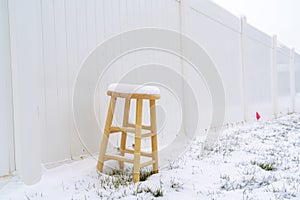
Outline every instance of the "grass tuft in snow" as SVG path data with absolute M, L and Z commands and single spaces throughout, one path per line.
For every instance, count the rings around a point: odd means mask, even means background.
M 266 164 L 262 163 L 258 165 L 259 167 L 267 171 L 272 171 L 277 169 L 275 168 L 274 167 L 272 164 Z
M 179 191 L 183 189 L 183 184 L 180 179 L 173 177 L 171 177 L 170 180 L 171 188 L 176 189 L 174 190 Z
M 256 161 L 252 161 L 251 164 L 253 165 L 257 165 L 258 166 L 262 169 L 266 171 L 274 171 L 277 169 L 274 167 L 274 163 L 257 163 Z
M 233 190 L 242 189 L 247 189 L 251 190 L 256 189 L 261 187 L 270 185 L 272 182 L 277 181 L 277 178 L 275 176 L 271 175 L 265 176 L 263 175 L 259 176 L 253 175 L 243 176 L 238 178 L 234 177 L 230 177 L 229 175 L 222 175 L 220 176 L 221 180 L 220 182 L 221 184 L 220 188 L 223 190 L 229 191 Z
M 131 178 L 132 179 L 133 170 L 132 168 L 128 168 L 124 170 L 116 169 L 112 169 L 109 173 L 110 176 L 116 177 L 121 179 L 124 180 L 133 181 L 129 179 Z M 152 174 L 153 176 L 153 171 L 149 168 L 145 168 L 147 169 L 141 169 L 140 172 L 140 181 L 146 181 Z
M 111 176 L 100 176 L 99 181 L 100 179 L 100 186 L 101 188 L 110 189 L 118 189 L 121 187 L 129 186 L 132 181 L 132 173 L 130 169 L 120 170 L 116 169 L 112 169 L 109 174 Z
M 161 180 L 160 181 L 160 186 L 158 188 L 154 188 L 148 187 L 143 188 L 143 192 L 150 193 L 155 197 L 162 197 L 164 192 L 163 191 L 163 184 Z
M 140 182 L 136 184 L 132 182 L 133 176 L 133 168 L 126 168 L 125 170 L 113 169 L 107 175 L 103 174 L 99 174 L 100 187 L 96 195 L 102 198 L 107 198 L 105 197 L 114 198 L 121 198 L 125 197 L 129 195 L 139 196 L 143 193 L 149 193 L 156 197 L 163 196 L 163 185 L 161 181 L 159 187 L 142 186 Z M 150 169 L 147 168 L 140 171 L 140 181 L 142 182 L 147 180 L 153 173 Z
M 153 176 L 153 171 L 151 169 L 147 168 L 148 169 L 141 169 L 140 174 L 140 181 L 146 181 L 152 174 Z

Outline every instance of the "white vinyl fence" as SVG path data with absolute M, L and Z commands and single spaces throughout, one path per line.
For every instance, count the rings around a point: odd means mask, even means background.
M 1 110 L 0 117 L 0 176 L 7 175 L 16 170 L 21 174 L 26 183 L 34 183 L 39 179 L 41 172 L 40 164 L 56 163 L 68 159 L 76 159 L 87 153 L 78 136 L 72 115 L 72 98 L 75 81 L 84 60 L 95 47 L 118 33 L 139 28 L 154 27 L 172 30 L 185 34 L 200 45 L 215 64 L 221 76 L 225 91 L 226 106 L 225 123 L 254 120 L 255 112 L 260 112 L 264 119 L 272 118 L 284 114 L 300 110 L 300 56 L 277 40 L 276 36 L 271 37 L 247 23 L 246 18 L 237 18 L 208 0 L 101 0 L 1 0 L 0 7 L 0 66 L 0 87 L 1 93 L 0 106 Z M 198 103 L 200 125 L 198 132 L 204 132 L 209 126 L 212 112 L 210 95 L 204 80 L 196 76 L 179 58 L 165 52 L 149 51 L 134 52 L 122 58 L 111 66 L 111 73 L 107 73 L 99 83 L 95 100 L 96 114 L 99 118 L 99 134 L 91 134 L 88 127 L 82 137 L 89 150 L 93 153 L 97 152 L 100 145 L 101 132 L 105 119 L 107 106 L 106 87 L 113 82 L 118 82 L 123 75 L 134 67 L 145 64 L 156 63 L 170 67 L 177 73 L 185 73 L 185 77 L 192 83 L 197 95 L 202 98 Z M 164 128 L 159 137 L 160 145 L 168 145 L 168 140 L 174 137 L 172 127 L 182 119 L 188 131 L 191 116 L 181 119 L 176 108 L 180 106 L 169 90 L 162 89 L 161 107 L 165 110 L 158 111 L 160 121 L 165 121 Z M 179 92 L 179 99 L 183 99 L 182 106 L 188 110 L 193 108 L 183 87 Z M 181 88 L 182 83 L 176 82 L 173 87 Z M 140 82 L 148 77 L 139 77 Z M 138 71 L 128 77 L 134 77 Z M 128 78 L 127 82 L 135 82 Z M 119 120 L 121 115 L 116 115 Z

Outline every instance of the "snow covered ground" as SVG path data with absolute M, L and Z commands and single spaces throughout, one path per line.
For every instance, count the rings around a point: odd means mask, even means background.
M 42 179 L 38 184 L 31 186 L 25 186 L 17 177 L 13 177 L 7 185 L 0 189 L 0 200 L 9 199 L 13 200 L 64 199 L 81 199 L 85 200 L 98 199 L 153 199 L 157 197 L 163 199 L 271 199 L 300 199 L 300 114 L 293 114 L 269 121 L 261 121 L 249 124 L 239 125 L 230 125 L 225 128 L 215 147 L 201 151 L 200 140 L 196 140 L 187 150 L 184 154 L 174 161 L 170 161 L 170 165 L 161 170 L 159 174 L 152 175 L 145 181 L 135 184 L 125 181 L 131 178 L 131 172 L 119 175 L 117 170 L 114 176 L 103 175 L 98 174 L 95 169 L 96 161 L 92 158 L 88 158 L 81 161 L 72 162 L 59 167 L 45 170 Z

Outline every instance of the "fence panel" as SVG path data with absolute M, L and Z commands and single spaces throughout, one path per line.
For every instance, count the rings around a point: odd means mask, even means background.
M 152 1 L 143 0 L 127 1 L 116 0 L 112 1 L 86 1 L 82 0 L 72 1 L 47 0 L 41 2 L 42 26 L 41 33 L 43 37 L 42 49 L 43 55 L 43 78 L 42 82 L 43 90 L 43 108 L 41 108 L 43 125 L 42 130 L 42 158 L 44 163 L 49 163 L 70 158 L 76 158 L 86 153 L 82 143 L 86 144 L 91 153 L 97 152 L 100 144 L 101 131 L 97 135 L 93 134 L 89 130 L 90 125 L 87 119 L 85 133 L 79 136 L 73 120 L 72 109 L 72 94 L 77 75 L 80 70 L 80 66 L 88 54 L 95 48 L 105 40 L 121 32 L 138 28 L 147 27 L 155 27 L 168 28 L 174 30 L 179 30 L 179 3 L 173 0 L 163 1 L 156 0 Z M 128 70 L 128 66 L 133 66 L 146 62 L 150 62 L 155 60 L 159 63 L 164 61 L 170 66 L 178 67 L 179 60 L 177 60 L 153 51 L 150 51 L 126 58 L 121 58 L 120 61 L 114 64 L 115 70 L 111 75 L 106 77 L 98 88 L 95 97 L 95 106 L 100 125 L 99 130 L 102 130 L 105 119 L 107 99 L 105 92 L 109 83 L 118 82 L 120 77 Z M 94 112 L 90 114 L 94 117 Z
M 241 67 L 240 34 L 240 20 L 223 9 L 214 5 L 212 2 L 206 1 L 192 1 L 187 6 L 187 11 L 183 14 L 186 16 L 185 25 L 186 29 L 184 29 L 185 33 L 206 50 L 207 54 L 211 57 L 215 64 L 223 82 L 225 91 L 225 105 L 226 103 L 225 123 L 228 123 L 236 121 L 242 121 L 244 117 L 242 91 Z M 203 80 L 205 83 L 205 77 L 203 77 L 196 88 L 197 92 L 203 100 L 199 102 L 201 111 L 199 118 L 204 124 L 203 128 L 209 124 L 210 115 L 212 111 L 208 105 L 211 105 L 209 91 L 203 86 Z M 201 66 L 198 66 L 201 70 Z
M 248 24 L 246 28 L 245 55 L 245 77 L 246 87 L 245 87 L 247 95 L 248 117 L 249 119 L 254 120 L 255 112 L 260 112 L 263 117 L 268 118 L 273 117 L 272 97 L 271 72 L 271 37 L 270 37 Z
M 290 80 L 290 49 L 283 45 L 282 43 L 278 42 L 276 49 L 277 70 L 278 84 L 277 88 L 278 90 L 278 106 L 277 106 L 279 114 L 285 114 L 292 111 L 291 108 Z
M 295 99 L 295 110 L 296 112 L 300 112 L 300 54 L 295 53 L 294 65 L 295 69 L 295 88 L 296 92 Z

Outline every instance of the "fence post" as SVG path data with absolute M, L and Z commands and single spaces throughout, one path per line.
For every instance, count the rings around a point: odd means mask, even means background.
M 275 35 L 273 35 L 272 40 L 271 57 L 271 68 L 272 92 L 272 96 L 273 108 L 275 119 L 278 115 L 278 81 L 277 64 L 277 60 L 276 55 L 277 55 L 276 51 L 277 47 L 277 36 Z
M 292 112 L 296 111 L 295 110 L 295 93 L 296 95 L 295 82 L 295 51 L 293 47 L 290 51 L 289 65 L 290 77 L 290 93 L 291 97 L 290 98 L 291 100 L 290 107 L 289 111 Z
M 245 73 L 246 75 L 245 69 L 246 71 L 245 53 L 245 36 L 247 24 L 247 18 L 244 16 L 242 16 L 241 19 L 241 35 L 240 50 L 241 62 L 241 66 L 242 90 L 242 102 L 243 106 L 244 120 L 246 121 L 250 120 L 248 118 L 248 110 L 247 97 L 246 80 Z
M 10 50 L 11 52 L 10 43 L 10 36 L 9 19 L 8 4 L 8 0 L 2 0 L 0 3 L 0 90 L 1 94 L 0 103 L 0 162 L 0 176 L 4 176 L 10 173 L 15 170 L 14 151 L 14 140 L 13 117 L 13 103 L 11 76 L 11 59 Z
M 40 139 L 41 135 L 40 124 L 39 107 L 41 92 L 41 86 L 39 76 L 42 65 L 41 58 L 41 45 L 42 41 L 41 30 L 41 6 L 39 1 L 31 0 L 26 1 L 18 0 L 13 1 L 8 1 L 9 5 L 10 38 L 11 46 L 12 85 L 13 91 L 14 123 L 16 162 L 16 170 L 25 184 L 35 184 L 41 179 L 41 156 Z M 26 29 L 24 27 L 26 23 Z
M 189 104 L 187 103 L 187 99 L 189 98 L 186 98 L 187 94 L 186 93 L 186 89 L 188 86 L 186 82 L 184 80 L 187 76 L 188 72 L 187 71 L 188 66 L 187 65 L 181 57 L 180 59 L 181 73 L 182 79 L 181 90 L 180 95 L 182 95 L 182 100 L 184 104 L 183 113 L 183 119 L 182 124 L 183 122 L 184 129 L 186 129 L 189 119 L 185 116 L 188 116 L 187 111 L 188 113 L 189 108 Z M 182 36 L 186 34 L 187 29 L 186 28 L 186 11 L 188 2 L 185 0 L 177 0 L 177 1 L 179 4 L 179 30 L 181 35 L 180 38 L 179 43 L 181 56 L 182 55 L 184 54 L 184 50 L 183 45 L 184 47 Z M 185 130 L 185 134 L 187 134 L 186 132 Z

